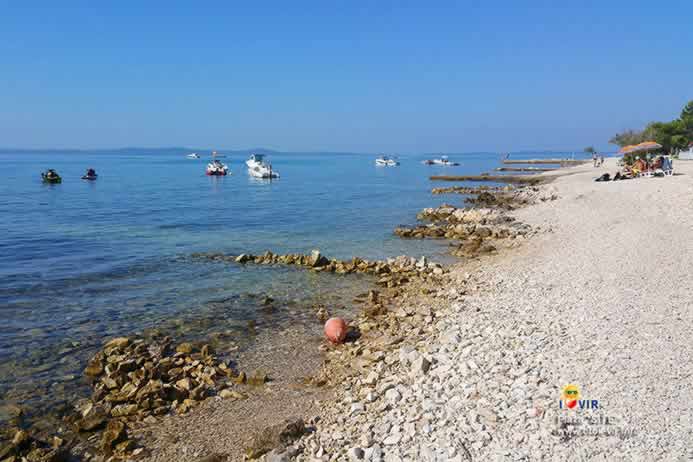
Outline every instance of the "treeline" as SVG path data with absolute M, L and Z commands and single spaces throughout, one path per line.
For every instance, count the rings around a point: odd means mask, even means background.
M 651 122 L 642 130 L 627 130 L 614 136 L 608 141 L 621 147 L 628 145 L 638 144 L 645 141 L 654 141 L 662 145 L 662 150 L 667 153 L 674 154 L 686 149 L 693 141 L 693 100 L 688 102 L 682 111 L 679 118 L 669 122 Z

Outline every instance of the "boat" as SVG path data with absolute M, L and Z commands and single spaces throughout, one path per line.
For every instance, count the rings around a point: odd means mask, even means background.
M 218 160 L 214 159 L 207 165 L 206 170 L 206 175 L 211 176 L 226 176 L 229 172 L 228 166 L 224 164 Z
M 440 158 L 434 159 L 428 159 L 423 161 L 423 164 L 428 165 L 453 166 L 459 166 L 460 164 L 456 162 L 453 162 L 448 159 L 448 156 L 441 156 Z
M 55 184 L 60 183 L 62 182 L 62 178 L 60 176 L 56 171 L 52 169 L 48 169 L 47 171 L 41 174 L 43 182 L 46 183 Z
M 217 151 L 212 151 L 212 160 L 207 166 L 206 171 L 206 175 L 211 176 L 225 176 L 230 172 L 227 165 L 224 164 L 220 161 L 216 159 L 217 155 Z
M 279 173 L 272 169 L 272 165 L 264 160 L 264 155 L 260 154 L 253 154 L 246 162 L 248 169 L 248 173 L 252 176 L 259 178 L 268 179 L 279 178 Z
M 196 153 L 192 153 L 190 154 L 189 154 L 185 157 L 192 159 L 198 159 L 201 157 Z
M 399 164 L 399 162 L 395 160 L 394 159 L 384 155 L 382 155 L 375 160 L 375 165 L 378 166 L 386 166 L 391 167 L 400 165 Z
M 86 173 L 80 178 L 84 180 L 88 180 L 92 181 L 95 180 L 99 177 L 98 176 L 93 168 L 89 168 L 86 172 Z

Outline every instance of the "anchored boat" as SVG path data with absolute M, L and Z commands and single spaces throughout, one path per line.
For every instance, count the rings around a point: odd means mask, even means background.
M 86 172 L 80 179 L 94 181 L 99 177 L 93 168 L 89 168 Z
M 192 159 L 198 159 L 201 157 L 196 153 L 192 153 L 190 154 L 189 154 L 185 157 Z
M 440 157 L 441 158 L 424 160 L 422 163 L 426 165 L 430 165 L 451 166 L 459 166 L 460 164 L 456 162 L 453 162 L 448 159 L 448 156 L 442 156 Z
M 211 176 L 226 176 L 230 172 L 227 165 L 216 159 L 217 155 L 217 151 L 212 151 L 212 161 L 207 164 L 206 171 L 206 175 Z
M 385 166 L 389 167 L 398 166 L 399 162 L 394 159 L 384 155 L 382 155 L 375 160 L 375 165 L 378 166 Z
M 62 182 L 62 178 L 60 176 L 56 171 L 52 169 L 49 169 L 41 174 L 43 182 L 46 183 L 55 184 L 60 183 Z
M 263 154 L 253 154 L 246 162 L 248 169 L 248 173 L 252 176 L 257 178 L 270 179 L 279 178 L 279 173 L 273 170 L 271 163 L 265 162 Z

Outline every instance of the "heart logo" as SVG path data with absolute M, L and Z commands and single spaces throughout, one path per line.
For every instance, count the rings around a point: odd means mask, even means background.
M 569 400 L 567 401 L 566 402 L 566 406 L 571 409 L 575 408 L 577 404 L 577 400 Z

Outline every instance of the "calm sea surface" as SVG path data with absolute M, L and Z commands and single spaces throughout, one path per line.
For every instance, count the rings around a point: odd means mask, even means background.
M 238 266 L 196 261 L 188 258 L 192 252 L 219 251 L 228 253 L 309 252 L 316 247 L 329 257 L 378 259 L 400 255 L 427 255 L 438 261 L 445 261 L 445 243 L 433 241 L 403 241 L 391 233 L 398 224 L 413 224 L 418 210 L 445 202 L 461 204 L 464 196 L 431 196 L 430 173 L 478 174 L 498 166 L 499 156 L 487 154 L 450 155 L 463 165 L 451 168 L 422 166 L 423 156 L 402 156 L 399 168 L 376 168 L 373 156 L 341 154 L 274 154 L 269 157 L 281 178 L 272 182 L 250 179 L 243 163 L 247 155 L 231 154 L 221 160 L 230 165 L 233 175 L 217 178 L 203 175 L 208 156 L 195 160 L 187 159 L 182 152 L 0 153 L 0 400 L 37 406 L 60 395 L 67 402 L 81 394 L 83 364 L 107 336 L 132 334 L 156 327 L 177 337 L 193 339 L 221 333 L 250 348 L 253 340 L 246 335 L 249 320 L 259 329 L 270 329 L 282 322 L 314 322 L 314 311 L 302 307 L 321 302 L 347 311 L 354 294 L 367 289 L 369 281 L 361 276 L 318 275 L 279 267 Z M 40 171 L 54 167 L 64 179 L 60 185 L 42 185 Z M 100 176 L 94 183 L 79 179 L 87 167 L 94 167 Z M 277 308 L 270 313 L 259 308 L 265 295 L 273 297 Z M 5 417 L 0 405 L 0 422 Z

